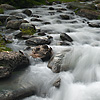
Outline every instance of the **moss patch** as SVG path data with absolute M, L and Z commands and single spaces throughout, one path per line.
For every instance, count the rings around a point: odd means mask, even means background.
M 0 14 L 4 14 L 4 11 L 1 7 L 0 10 Z
M 25 29 L 21 29 L 20 27 L 20 29 L 22 33 L 22 35 L 32 35 L 36 33 L 36 30 L 32 29 L 34 28 L 30 29 L 31 28 Z
M 8 43 L 12 43 L 9 41 L 4 41 L 4 40 L 2 36 L 1 34 L 0 36 L 0 52 L 5 51 L 12 51 L 11 48 L 6 47 L 7 42 Z

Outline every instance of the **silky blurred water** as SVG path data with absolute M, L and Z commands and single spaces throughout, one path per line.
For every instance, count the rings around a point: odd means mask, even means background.
M 42 17 L 39 18 L 41 19 L 45 22 L 49 22 L 52 24 L 46 25 L 42 24 L 42 22 L 33 22 L 29 20 L 33 17 L 30 17 L 24 18 L 29 21 L 38 27 L 43 31 L 47 31 L 47 35 L 53 36 L 53 40 L 52 43 L 48 46 L 52 47 L 54 54 L 61 52 L 63 52 L 63 50 L 66 50 L 66 53 L 63 59 L 63 63 L 62 64 L 64 68 L 70 67 L 69 68 L 69 70 L 58 73 L 54 73 L 48 68 L 47 67 L 47 63 L 49 62 L 43 62 L 39 59 L 34 59 L 30 57 L 31 64 L 28 69 L 22 70 L 18 76 L 16 73 L 16 77 L 11 78 L 11 79 L 5 82 L 8 84 L 14 86 L 22 86 L 23 88 L 28 86 L 33 85 L 36 87 L 37 91 L 37 95 L 33 96 L 23 99 L 24 100 L 100 100 L 100 28 L 93 28 L 89 27 L 87 23 L 88 19 L 84 18 L 82 18 L 74 14 L 71 10 L 67 9 L 65 4 L 61 4 L 57 5 L 53 5 L 52 7 L 56 9 L 52 11 L 48 9 L 52 6 L 42 6 L 37 8 L 30 8 L 34 15 L 38 15 Z M 60 46 L 56 44 L 61 41 L 60 38 L 60 33 L 64 33 L 63 32 L 69 35 L 74 41 L 73 40 L 73 45 L 69 46 Z M 23 50 L 25 46 L 25 41 L 14 39 L 13 43 L 9 45 L 13 50 L 17 51 L 21 49 Z M 57 78 L 61 77 L 61 84 L 59 89 L 55 88 L 53 84 Z M 67 14 L 72 18 L 69 20 L 63 20 L 58 16 Z M 56 12 L 58 11 L 55 10 L 60 8 L 64 8 L 67 10 L 62 11 L 62 13 Z M 4 87 L 2 88 L 8 87 L 4 82 L 0 83 L 0 85 Z M 99 20 L 93 20 L 90 22 L 100 22 Z M 17 10 L 14 11 L 21 11 L 21 9 Z M 9 13 L 12 11 L 8 12 L 10 11 L 6 12 L 4 13 Z M 14 85 L 12 83 L 13 81 Z

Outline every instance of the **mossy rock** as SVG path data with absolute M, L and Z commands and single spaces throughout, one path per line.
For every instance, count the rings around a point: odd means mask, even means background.
M 22 35 L 32 35 L 36 33 L 36 29 L 35 26 L 29 23 L 22 23 L 20 26 L 20 30 L 22 33 Z
M 4 14 L 4 11 L 1 7 L 0 10 L 0 14 Z
M 1 34 L 0 36 L 0 52 L 5 51 L 12 51 L 12 49 L 7 47 L 6 46 L 7 43 L 11 43 L 11 42 L 7 40 L 5 42 L 5 40 Z

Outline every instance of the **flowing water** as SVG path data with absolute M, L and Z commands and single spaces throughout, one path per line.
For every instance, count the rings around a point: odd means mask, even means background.
M 43 31 L 44 31 L 49 35 L 53 37 L 52 43 L 48 46 L 52 47 L 54 54 L 61 52 L 63 52 L 63 50 L 67 50 L 66 51 L 62 64 L 66 67 L 69 66 L 69 71 L 65 71 L 58 73 L 54 73 L 48 68 L 47 67 L 48 62 L 43 62 L 39 59 L 34 59 L 30 57 L 31 64 L 27 69 L 23 70 L 11 78 L 8 81 L 0 83 L 3 89 L 4 87 L 8 88 L 8 84 L 10 88 L 19 87 L 19 86 L 24 88 L 25 87 L 32 85 L 36 87 L 37 91 L 37 95 L 26 98 L 22 100 L 100 100 L 100 28 L 93 28 L 89 27 L 87 23 L 88 19 L 80 17 L 74 14 L 73 11 L 69 10 L 66 8 L 66 4 L 60 4 L 56 5 L 51 6 L 53 7 L 56 9 L 63 8 L 67 9 L 61 12 L 63 13 L 58 12 L 55 10 L 48 10 L 49 7 L 52 7 L 50 6 L 43 6 L 36 8 L 29 9 L 33 12 L 34 15 L 39 15 L 42 20 L 46 22 L 50 22 L 52 24 L 46 25 L 42 24 L 42 22 L 33 22 L 29 20 L 33 17 L 27 17 L 26 19 L 38 27 Z M 63 32 L 68 34 L 74 41 L 73 40 L 73 45 L 69 46 L 59 46 L 58 43 L 60 41 L 60 33 L 64 33 Z M 13 43 L 9 45 L 13 50 L 17 51 L 21 49 L 23 50 L 25 46 L 25 41 L 21 40 L 14 39 L 14 43 Z M 60 87 L 59 89 L 55 87 L 52 85 L 59 76 L 61 78 L 61 82 Z M 70 16 L 70 20 L 63 20 L 58 16 L 65 14 L 66 14 Z M 91 20 L 91 22 L 100 22 L 99 20 Z M 17 10 L 18 12 L 22 10 Z M 5 13 L 9 13 L 9 10 L 8 12 Z

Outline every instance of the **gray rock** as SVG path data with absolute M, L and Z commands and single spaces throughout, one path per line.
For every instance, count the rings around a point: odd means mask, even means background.
M 50 44 L 51 43 L 51 39 L 53 39 L 45 36 L 40 36 L 38 37 L 33 37 L 27 40 L 26 39 L 26 44 L 29 45 L 39 45 Z
M 14 6 L 7 4 L 2 4 L 1 3 L 0 8 L 3 8 L 5 10 L 14 10 L 16 8 Z
M 23 23 L 29 23 L 25 20 L 11 20 L 7 22 L 6 28 L 9 29 L 9 28 L 12 29 L 18 30 L 22 22 Z
M 62 33 L 61 32 L 60 37 L 63 41 L 73 42 L 72 38 L 68 35 L 66 33 Z
M 23 54 L 18 52 L 14 52 L 10 51 L 11 52 L 0 52 L 0 78 L 4 78 L 9 76 L 13 71 L 13 70 L 18 69 L 20 69 L 28 66 L 29 64 L 29 59 Z
M 82 9 L 78 11 L 77 12 L 76 14 L 80 16 L 85 17 L 91 20 L 94 19 L 99 19 L 100 17 L 100 12 L 95 10 L 83 9 Z
M 88 22 L 88 24 L 91 28 L 92 27 L 100 28 L 100 22 L 98 23 Z
M 62 69 L 62 63 L 64 55 L 64 54 L 59 53 L 57 54 L 50 59 L 50 62 L 49 60 L 47 67 L 48 65 L 48 69 L 49 68 L 55 73 L 59 73 Z
M 28 16 L 26 14 L 19 12 L 13 12 L 9 15 L 14 15 L 19 17 L 26 18 Z
M 15 90 L 4 90 L 0 91 L 1 96 L 0 94 L 0 100 L 20 100 L 26 97 L 31 96 L 36 94 L 36 90 L 34 86 L 30 86 L 30 87 L 23 88 L 19 88 Z
M 53 86 L 56 86 L 54 87 L 59 88 L 61 83 L 61 78 L 57 78 L 55 82 L 54 81 Z
M 28 9 L 26 9 L 21 12 L 27 15 L 27 16 L 31 16 L 32 15 L 32 11 Z
M 68 15 L 60 15 L 61 19 L 65 20 L 69 20 L 70 18 L 70 16 Z

